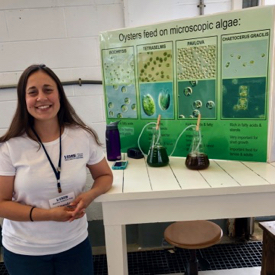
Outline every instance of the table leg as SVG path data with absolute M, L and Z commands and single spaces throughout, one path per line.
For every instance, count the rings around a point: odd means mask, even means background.
M 108 275 L 128 275 L 127 249 L 126 236 L 126 232 L 125 225 L 105 225 L 105 235 L 106 249 L 108 268 Z

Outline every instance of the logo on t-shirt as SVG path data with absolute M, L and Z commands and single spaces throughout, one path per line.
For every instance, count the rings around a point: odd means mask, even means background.
M 64 157 L 66 162 L 67 161 L 74 160 L 75 159 L 79 159 L 83 158 L 83 153 L 74 153 L 76 154 L 72 154 L 66 155 Z

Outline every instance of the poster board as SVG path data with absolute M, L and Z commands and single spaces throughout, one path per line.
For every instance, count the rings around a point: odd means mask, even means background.
M 196 124 L 199 112 L 201 116 L 200 126 L 205 153 L 211 158 L 218 159 L 269 162 L 275 160 L 274 143 L 274 68 L 274 6 L 268 6 L 192 18 L 106 32 L 100 33 L 100 41 L 106 116 L 106 124 L 120 119 L 119 127 L 123 152 L 132 147 L 137 147 L 137 141 L 144 126 L 151 122 L 156 122 L 158 115 L 161 114 L 161 125 L 162 143 L 167 149 L 168 155 L 174 150 L 173 156 L 186 156 L 189 152 L 193 133 L 191 128 L 183 133 L 175 149 L 174 148 L 177 138 L 187 126 Z M 152 133 L 152 123 L 144 131 L 140 139 L 141 148 L 147 153 Z

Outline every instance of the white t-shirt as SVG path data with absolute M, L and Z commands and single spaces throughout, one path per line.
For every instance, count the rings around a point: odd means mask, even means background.
M 86 131 L 78 127 L 66 127 L 62 136 L 62 153 L 60 181 L 62 190 L 62 193 L 58 193 L 56 177 L 43 149 L 37 142 L 24 135 L 20 137 L 13 138 L 6 142 L 0 144 L 0 175 L 5 176 L 15 176 L 13 200 L 19 203 L 45 209 L 50 209 L 50 200 L 63 195 L 74 193 L 76 197 L 83 192 L 86 182 L 87 173 L 86 164 L 92 165 L 100 162 L 104 156 L 102 148 L 97 145 L 93 137 Z M 43 221 L 35 222 L 28 221 L 22 222 L 4 219 L 2 234 L 3 235 L 2 242 L 5 248 L 15 253 L 27 255 L 45 255 L 59 253 L 68 250 L 86 239 L 88 235 L 87 228 L 88 224 L 86 214 L 83 218 L 68 222 Z M 57 167 L 59 158 L 59 139 L 51 142 L 43 143 L 55 167 Z

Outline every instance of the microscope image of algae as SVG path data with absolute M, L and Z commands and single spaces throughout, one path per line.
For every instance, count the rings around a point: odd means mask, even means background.
M 223 118 L 253 118 L 262 119 L 266 117 L 266 77 L 260 77 L 258 78 L 251 78 L 229 79 L 223 79 L 222 108 L 222 112 Z
M 170 105 L 170 94 L 166 92 L 160 92 L 158 99 L 158 102 L 160 109 L 164 111 L 168 109 Z
M 184 48 L 178 48 L 177 53 L 177 76 L 179 80 L 196 79 L 209 79 L 216 78 L 216 45 L 207 45 L 209 46 L 204 46 Z
M 151 116 L 155 113 L 156 109 L 154 100 L 150 94 L 149 94 L 142 96 L 142 106 L 144 111 L 146 115 Z
M 239 96 L 242 97 L 248 97 L 249 91 L 249 87 L 246 85 L 240 85 L 239 88 Z
M 221 69 L 222 69 L 221 73 L 223 79 L 246 78 L 255 78 L 267 75 L 269 59 L 268 54 L 269 50 L 269 44 L 268 39 L 264 39 L 260 40 L 256 40 L 246 41 L 240 42 L 240 41 L 232 43 L 223 42 L 221 50 Z
M 152 83 L 141 83 L 140 86 L 140 97 L 139 97 L 141 109 L 141 119 L 156 118 L 161 115 L 163 119 L 174 119 L 174 103 L 173 98 L 174 100 L 173 89 L 173 83 L 169 82 L 154 82 Z
M 104 57 L 103 64 L 105 83 L 107 85 L 112 85 L 115 87 L 114 88 L 119 85 L 123 84 L 127 85 L 135 83 L 134 68 L 134 58 L 133 54 L 128 54 L 124 53 L 126 54 L 113 55 L 109 55 Z
M 139 82 L 154 82 L 173 81 L 172 60 L 172 50 L 162 50 L 160 51 L 156 51 L 140 52 L 138 56 L 138 66 Z
M 205 80 L 200 80 L 196 81 L 192 80 L 178 81 L 178 119 L 193 119 L 197 117 L 200 113 L 203 118 L 216 118 L 216 113 L 215 102 L 216 98 L 215 79 L 209 79 Z
M 249 88 L 247 85 L 240 85 L 239 88 L 239 98 L 237 104 L 234 105 L 233 108 L 234 111 L 247 110 L 248 108 L 248 104 Z
M 133 85 L 126 86 L 126 85 L 115 85 L 111 86 L 106 86 L 106 95 L 107 95 L 106 99 L 108 114 L 108 118 L 115 118 L 113 117 L 122 118 L 136 118 L 137 116 L 136 107 L 136 99 L 135 86 Z

